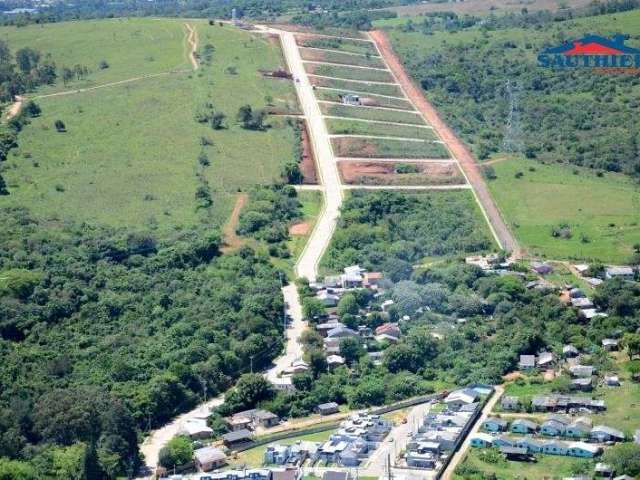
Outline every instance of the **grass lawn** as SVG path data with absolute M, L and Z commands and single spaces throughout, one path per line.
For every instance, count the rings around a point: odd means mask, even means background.
M 36 214 L 61 216 L 81 221 L 118 226 L 147 226 L 168 229 L 202 220 L 202 215 L 196 212 L 194 195 L 198 185 L 197 172 L 207 179 L 212 193 L 213 207 L 203 220 L 222 224 L 232 209 L 235 193 L 257 183 L 270 182 L 279 176 L 282 163 L 294 155 L 294 132 L 282 119 L 267 119 L 271 127 L 262 132 L 245 130 L 235 124 L 235 115 L 241 105 L 248 103 L 257 108 L 265 107 L 265 96 L 271 96 L 275 105 L 295 105 L 295 94 L 289 82 L 263 78 L 257 71 L 261 68 L 277 68 L 282 63 L 280 51 L 276 45 L 242 31 L 228 27 L 210 27 L 203 21 L 198 23 L 200 42 L 213 44 L 216 49 L 211 65 L 204 65 L 195 73 L 177 73 L 112 87 L 63 96 L 38 99 L 43 113 L 19 134 L 19 147 L 9 155 L 4 173 L 11 195 L 1 199 L 0 204 L 26 206 Z M 216 131 L 195 121 L 194 112 L 205 102 L 210 102 L 227 115 L 228 128 Z M 66 25 L 70 35 L 85 31 L 84 21 Z M 67 133 L 57 133 L 52 125 L 57 118 L 63 120 L 67 127 Z M 198 162 L 198 155 L 204 150 L 212 165 L 203 169 Z M 231 64 L 237 68 L 237 75 L 224 73 Z M 214 145 L 201 146 L 201 137 L 207 137 Z M 163 21 L 144 19 L 150 24 Z M 59 38 L 55 37 L 50 42 L 53 47 Z M 165 43 L 170 49 L 170 38 Z
M 409 126 L 371 123 L 337 119 L 327 119 L 326 124 L 328 129 L 331 134 L 343 134 L 372 135 L 411 138 L 419 138 L 427 140 L 436 140 L 437 138 L 433 129 Z
M 332 144 L 335 156 L 344 157 L 383 158 L 425 158 L 448 159 L 449 155 L 445 147 L 439 143 L 434 143 L 427 141 L 407 141 L 399 139 L 355 138 L 332 138 Z
M 561 456 L 545 455 L 536 455 L 537 462 L 533 463 L 511 461 L 507 461 L 501 458 L 495 464 L 482 460 L 483 450 L 471 448 L 468 453 L 462 465 L 476 468 L 479 473 L 486 474 L 495 473 L 498 480 L 534 479 L 558 479 L 582 472 L 591 474 L 596 461 Z M 460 475 L 454 475 L 454 479 L 461 480 L 465 477 Z
M 395 98 L 391 98 L 380 96 L 372 95 L 365 97 L 369 105 L 375 102 L 375 106 L 394 108 L 409 110 L 414 110 L 414 109 L 410 102 L 406 100 Z M 316 89 L 316 97 L 320 100 L 340 102 L 340 95 L 351 94 L 357 94 L 357 92 L 341 91 L 318 89 Z M 361 96 L 361 98 L 365 96 Z
M 368 67 L 385 68 L 385 65 L 381 58 L 377 56 L 371 56 L 353 55 L 349 53 L 344 53 L 339 51 L 335 51 L 308 49 L 302 48 L 300 51 L 303 60 L 308 60 L 319 61 L 349 65 L 364 66 Z
M 409 112 L 403 112 L 385 109 L 379 109 L 344 105 L 324 104 L 320 104 L 321 112 L 326 115 L 369 120 L 386 121 L 396 123 L 415 124 L 417 125 L 424 124 L 422 117 L 417 114 Z
M 403 96 L 401 89 L 398 85 L 384 84 L 362 83 L 345 80 L 332 79 L 319 77 L 312 77 L 310 80 L 313 85 L 321 86 L 343 90 L 355 91 L 364 94 L 368 93 L 373 94 L 401 97 Z
M 190 65 L 186 55 L 185 20 L 177 19 L 120 18 L 116 19 L 36 24 L 20 27 L 0 27 L 0 39 L 7 42 L 12 51 L 28 46 L 39 50 L 43 55 L 50 54 L 59 68 L 63 66 L 72 67 L 76 64 L 86 65 L 91 72 L 86 81 L 72 81 L 65 87 L 61 80 L 55 86 L 44 88 L 40 93 L 46 93 L 107 83 L 146 74 L 164 72 L 174 69 L 189 69 Z M 99 63 L 103 60 L 107 61 L 109 68 L 99 69 Z M 201 31 L 205 22 L 188 22 L 199 25 Z
M 359 68 L 354 68 L 346 66 L 341 66 L 321 64 L 312 64 L 306 63 L 305 68 L 308 73 L 318 75 L 339 78 L 339 79 L 352 80 L 395 83 L 394 79 L 388 71 Z
M 373 43 L 354 40 L 346 38 L 305 37 L 298 37 L 297 40 L 298 44 L 302 46 L 327 49 L 332 49 L 347 52 L 363 54 L 378 55 L 378 52 Z
M 607 173 L 601 178 L 590 170 L 558 165 L 542 165 L 536 162 L 522 159 L 510 159 L 493 165 L 498 178 L 488 182 L 490 190 L 503 214 L 521 243 L 532 255 L 561 259 L 597 259 L 605 262 L 623 263 L 633 254 L 632 246 L 640 241 L 640 189 L 629 178 L 619 174 Z M 552 228 L 566 223 L 571 230 L 571 239 L 553 238 Z M 514 178 L 517 172 L 523 172 L 522 178 Z M 529 171 L 532 166 L 536 171 Z
M 266 444 L 238 453 L 237 458 L 229 458 L 228 461 L 230 467 L 242 466 L 245 465 L 250 468 L 255 467 L 259 467 L 263 465 L 265 451 L 270 444 Z M 293 444 L 299 441 L 324 442 L 336 431 L 334 430 L 328 430 L 322 432 L 307 434 L 276 441 L 273 442 L 274 444 L 287 445 Z

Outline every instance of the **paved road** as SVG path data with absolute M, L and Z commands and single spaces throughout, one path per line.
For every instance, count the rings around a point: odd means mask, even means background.
M 370 35 L 395 77 L 401 85 L 407 95 L 418 109 L 435 129 L 458 160 L 465 175 L 472 186 L 478 202 L 486 217 L 497 241 L 503 249 L 510 252 L 516 257 L 520 256 L 520 248 L 515 238 L 510 232 L 489 192 L 479 167 L 469 150 L 441 118 L 436 110 L 427 100 L 421 90 L 417 88 L 405 71 L 400 60 L 394 52 L 390 43 L 385 33 L 381 31 L 372 31 Z
M 281 31 L 280 34 L 285 57 L 290 70 L 296 80 L 295 85 L 302 108 L 307 121 L 311 141 L 315 154 L 320 182 L 323 187 L 324 205 L 319 217 L 307 243 L 295 267 L 297 276 L 306 278 L 313 281 L 317 278 L 318 264 L 329 243 L 335 228 L 343 195 L 340 179 L 327 130 L 310 82 L 305 70 L 293 33 Z
M 486 403 L 480 416 L 473 427 L 469 432 L 462 445 L 455 454 L 441 477 L 442 480 L 449 480 L 452 478 L 456 468 L 463 459 L 470 446 L 471 439 L 479 430 L 483 422 L 484 422 L 495 405 L 504 392 L 504 387 L 500 385 L 495 387 L 495 391 L 490 400 Z

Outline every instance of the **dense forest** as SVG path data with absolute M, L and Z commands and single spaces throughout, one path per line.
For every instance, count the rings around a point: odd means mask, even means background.
M 351 264 L 359 264 L 364 267 L 375 270 L 382 269 L 393 282 L 409 277 L 413 265 L 430 256 L 443 256 L 490 250 L 493 246 L 487 230 L 471 196 L 467 196 L 467 192 L 427 193 L 408 195 L 396 192 L 352 192 L 343 204 L 338 225 L 323 261 L 324 266 L 335 271 Z
M 241 373 L 248 370 L 251 357 L 255 369 L 263 368 L 280 351 L 282 298 L 278 273 L 266 258 L 245 247 L 233 255 L 219 256 L 219 235 L 203 227 L 177 231 L 159 241 L 152 233 L 115 230 L 47 219 L 39 221 L 22 209 L 1 209 L 0 214 L 0 245 L 0 357 L 0 457 L 26 462 L 42 478 L 86 478 L 75 474 L 84 472 L 88 478 L 111 478 L 138 466 L 137 432 L 159 425 L 200 401 L 227 389 Z M 63 473 L 55 474 L 59 457 L 75 457 Z
M 640 80 L 637 75 L 606 75 L 586 69 L 559 71 L 537 67 L 536 56 L 539 51 L 591 32 L 593 25 L 583 26 L 574 20 L 555 23 L 539 21 L 544 15 L 530 15 L 537 20 L 516 29 L 503 29 L 507 25 L 490 19 L 480 27 L 474 26 L 467 28 L 451 16 L 426 18 L 422 24 L 405 25 L 400 29 L 418 31 L 429 36 L 451 22 L 458 33 L 439 38 L 438 47 L 418 56 L 412 48 L 403 47 L 402 35 L 398 36 L 396 45 L 409 69 L 420 82 L 429 97 L 452 125 L 473 148 L 479 159 L 483 160 L 497 153 L 515 153 L 544 162 L 560 162 L 640 176 L 640 131 L 635 120 L 640 102 Z M 514 24 L 521 24 L 529 14 L 511 15 Z M 601 17 L 602 30 L 608 31 L 606 17 Z

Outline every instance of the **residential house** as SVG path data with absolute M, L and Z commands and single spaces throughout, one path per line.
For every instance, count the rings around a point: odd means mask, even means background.
M 522 439 L 517 439 L 516 443 L 516 447 L 521 448 L 526 448 L 529 453 L 538 453 L 542 452 L 543 444 L 542 442 L 529 438 L 520 438 Z
M 367 288 L 373 288 L 378 286 L 383 278 L 383 274 L 380 272 L 365 272 L 363 280 L 363 286 Z
M 607 478 L 612 478 L 614 474 L 614 469 L 609 465 L 598 461 L 594 468 L 594 473 L 596 477 Z
M 361 103 L 359 95 L 353 94 L 342 94 L 344 95 L 339 95 L 339 97 L 344 105 L 358 106 L 362 104 Z
M 386 323 L 379 326 L 375 329 L 375 335 L 382 335 L 384 334 L 393 336 L 397 338 L 401 337 L 401 331 L 399 325 L 396 323 Z
M 492 432 L 501 432 L 506 431 L 508 425 L 508 421 L 498 418 L 488 418 L 483 422 L 482 426 L 485 431 Z
M 500 447 L 500 453 L 504 455 L 507 460 L 515 461 L 528 460 L 529 458 L 529 454 L 527 449 L 522 447 L 508 446 Z
M 588 438 L 592 427 L 591 421 L 585 417 L 580 417 L 568 425 L 566 427 L 564 434 L 566 437 L 573 438 Z
M 271 480 L 298 480 L 299 476 L 299 472 L 297 468 L 271 468 Z
M 339 407 L 337 403 L 335 402 L 328 402 L 330 403 L 319 404 L 316 408 L 317 412 L 321 415 L 328 415 L 336 413 L 340 412 L 339 411 Z
M 576 409 L 587 409 L 591 411 L 604 411 L 606 407 L 603 400 L 596 400 L 586 397 L 562 395 L 550 394 L 552 395 L 542 395 L 533 397 L 531 404 L 534 411 L 541 412 L 549 412 L 568 411 Z
M 322 480 L 350 480 L 351 476 L 349 472 L 347 471 L 325 471 L 322 476 Z
M 222 467 L 226 462 L 226 456 L 223 451 L 218 448 L 209 446 L 207 447 L 201 448 L 194 451 L 194 459 L 196 467 L 198 470 L 207 472 Z
M 344 324 L 336 320 L 333 320 L 316 325 L 316 330 L 321 336 L 326 337 L 328 332 L 338 327 L 345 327 Z
M 207 424 L 206 419 L 192 419 L 187 421 L 182 424 L 182 430 L 190 439 L 195 440 L 209 438 L 213 435 L 213 431 Z
M 318 442 L 298 441 L 290 446 L 290 455 L 288 460 L 288 464 L 298 465 L 302 465 L 308 457 L 312 462 L 316 460 L 318 456 L 318 451 L 321 444 Z
M 331 355 L 332 354 L 339 354 L 340 352 L 340 346 L 341 338 L 337 337 L 335 338 L 325 338 L 323 342 L 326 353 Z
M 587 309 L 594 308 L 594 304 L 593 303 L 589 298 L 585 297 L 580 297 L 582 298 L 572 298 L 571 301 L 572 306 L 579 309 Z
M 452 392 L 443 400 L 450 410 L 459 410 L 463 405 L 468 404 L 475 403 L 480 397 L 477 391 L 470 389 L 460 389 Z
M 604 385 L 611 387 L 617 387 L 621 386 L 621 384 L 618 376 L 616 375 L 605 375 L 604 380 Z
M 634 269 L 629 266 L 611 266 L 605 268 L 605 279 L 621 278 L 627 280 L 634 280 Z
M 554 354 L 551 352 L 543 352 L 539 354 L 537 361 L 537 366 L 541 368 L 551 368 L 555 360 Z
M 534 272 L 539 274 L 541 275 L 545 275 L 553 272 L 553 267 L 547 263 L 534 261 L 535 262 L 531 262 L 531 268 Z
M 339 300 L 339 296 L 328 292 L 327 290 L 323 290 L 318 293 L 316 297 L 324 306 L 329 308 L 337 306 Z
M 381 303 L 381 309 L 382 311 L 386 311 L 390 306 L 394 305 L 395 302 L 389 298 Z
M 288 375 L 293 375 L 299 373 L 303 373 L 309 370 L 309 364 L 302 359 L 298 359 L 293 361 L 290 367 L 283 370 L 283 374 Z
M 391 344 L 395 344 L 399 342 L 399 338 L 395 336 L 387 334 L 381 334 L 375 336 L 375 340 L 380 343 L 387 342 Z
M 569 367 L 570 375 L 574 377 L 584 378 L 591 377 L 595 373 L 595 369 L 593 366 L 581 365 L 573 365 Z
M 521 405 L 518 397 L 514 396 L 503 396 L 500 401 L 502 409 L 508 411 L 516 411 L 520 410 Z
M 580 354 L 579 353 L 578 349 L 574 346 L 570 344 L 568 344 L 564 346 L 562 351 L 565 358 L 572 358 L 576 357 Z
M 603 348 L 607 351 L 617 351 L 619 348 L 619 340 L 610 338 L 606 338 L 602 340 L 602 344 Z
M 542 435 L 549 436 L 555 436 L 555 437 L 564 435 L 568 422 L 565 420 L 557 417 L 546 419 L 546 421 L 541 425 L 540 431 Z
M 240 429 L 242 430 L 233 431 L 222 435 L 222 439 L 225 446 L 231 448 L 240 444 L 247 443 L 252 440 L 252 433 L 247 429 Z
M 528 434 L 537 433 L 539 426 L 535 422 L 525 419 L 516 419 L 511 424 L 510 430 L 512 433 L 523 434 Z
M 345 326 L 339 326 L 332 329 L 327 332 L 327 338 L 339 338 L 354 337 L 358 337 L 358 333 L 351 329 Z
M 530 370 L 535 368 L 536 363 L 536 359 L 535 355 L 520 355 L 519 366 L 520 370 Z
M 599 446 L 582 442 L 572 442 L 567 446 L 566 455 L 575 457 L 588 458 L 593 458 L 599 454 L 603 450 Z
M 595 308 L 589 308 L 587 309 L 583 309 L 579 310 L 579 315 L 585 319 L 587 320 L 591 320 L 597 317 L 605 317 L 609 316 L 605 313 L 599 311 Z
M 470 444 L 472 447 L 485 448 L 493 447 L 494 437 L 488 434 L 482 433 L 476 433 L 471 437 Z
M 246 425 L 242 428 L 255 428 L 259 427 L 268 428 L 279 424 L 280 420 L 276 414 L 262 409 L 253 409 L 244 411 L 235 414 L 226 421 L 232 426 L 234 431 L 239 430 L 236 426 L 239 425 Z M 249 421 L 248 425 L 246 422 L 247 418 Z
M 345 360 L 343 357 L 333 354 L 335 355 L 328 355 L 326 360 L 329 367 L 330 368 L 334 368 L 345 364 Z
M 574 390 L 584 391 L 587 392 L 593 390 L 593 380 L 590 376 L 586 378 L 576 378 L 571 380 L 571 388 Z
M 503 436 L 497 436 L 499 437 L 495 437 L 493 443 L 493 447 L 501 448 L 506 447 L 511 447 L 515 446 L 515 439 L 511 439 L 507 437 Z
M 595 441 L 603 443 L 604 442 L 620 442 L 625 440 L 625 435 L 622 431 L 609 427 L 605 425 L 597 425 L 591 429 L 590 438 Z
M 569 291 L 569 297 L 573 299 L 574 298 L 582 298 L 586 297 L 585 293 L 579 288 L 571 288 Z
M 291 454 L 291 446 L 285 445 L 281 445 L 277 444 L 267 446 L 264 455 L 264 464 L 271 464 L 282 465 L 286 464 Z
M 339 455 L 339 464 L 348 467 L 354 467 L 358 466 L 360 462 L 360 458 L 358 452 L 354 449 L 349 447 L 342 451 Z
M 553 455 L 566 455 L 567 451 L 567 448 L 564 443 L 557 441 L 550 441 L 544 443 L 542 447 L 542 453 Z
M 341 275 L 342 284 L 343 288 L 354 288 L 362 286 L 363 280 L 363 274 L 366 270 L 357 265 L 346 267 L 344 269 L 344 274 Z

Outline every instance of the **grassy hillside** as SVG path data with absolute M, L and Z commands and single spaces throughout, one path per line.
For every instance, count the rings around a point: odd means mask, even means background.
M 640 241 L 640 193 L 635 182 L 620 174 L 608 173 L 601 177 L 584 168 L 579 169 L 556 165 L 542 165 L 531 160 L 519 159 L 510 159 L 492 165 L 498 178 L 489 182 L 490 190 L 515 233 L 530 253 L 556 258 L 598 259 L 609 262 L 625 262 L 633 253 L 632 246 Z M 554 237 L 552 232 L 565 224 L 569 229 L 571 238 Z M 523 175 L 516 179 L 518 171 Z
M 26 206 L 42 216 L 54 215 L 117 226 L 172 227 L 191 224 L 202 218 L 208 222 L 221 223 L 231 210 L 234 193 L 259 182 L 269 182 L 279 177 L 281 165 L 295 155 L 293 130 L 283 121 L 267 119 L 268 128 L 263 131 L 246 130 L 237 125 L 235 118 L 239 107 L 248 104 L 261 109 L 268 102 L 284 110 L 295 108 L 295 94 L 290 82 L 263 78 L 257 70 L 279 68 L 283 62 L 277 44 L 230 27 L 212 27 L 200 21 L 190 23 L 197 27 L 201 48 L 210 43 L 215 49 L 210 62 L 203 62 L 198 72 L 172 73 L 125 84 L 67 95 L 38 98 L 43 113 L 20 133 L 18 146 L 2 166 L 11 195 L 1 199 L 0 204 Z M 55 28 L 43 52 L 50 51 L 58 64 L 58 55 L 70 63 L 81 62 L 91 52 L 91 65 L 106 57 L 110 68 L 89 74 L 91 84 L 117 81 L 141 74 L 162 72 L 171 67 L 192 68 L 187 61 L 182 21 L 145 19 L 68 23 Z M 193 115 L 207 101 L 227 116 L 225 129 L 213 130 L 209 125 L 196 122 Z M 13 48 L 39 38 L 39 25 L 22 29 L 1 29 Z M 208 183 L 213 202 L 212 208 L 196 210 L 195 191 L 204 182 Z M 66 123 L 67 133 L 58 133 L 52 125 L 59 119 Z M 202 167 L 197 159 L 202 152 L 207 155 L 211 166 Z M 136 47 L 137 39 L 151 47 Z M 108 36 L 124 41 L 106 42 Z M 203 137 L 212 145 L 201 146 Z M 124 34 L 115 29 L 125 24 Z M 85 49 L 80 38 L 92 46 Z M 108 46 L 104 49 L 98 48 L 103 40 Z M 79 84 L 71 84 L 66 88 L 77 88 Z M 99 32 L 94 39 L 92 31 Z

